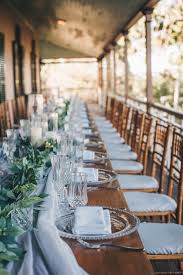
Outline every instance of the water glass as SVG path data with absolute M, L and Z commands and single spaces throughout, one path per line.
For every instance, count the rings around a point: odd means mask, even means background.
M 25 119 L 21 119 L 20 122 L 20 132 L 22 137 L 29 137 L 30 135 L 30 121 Z
M 69 203 L 69 205 L 73 208 L 75 208 L 79 206 L 83 206 L 87 204 L 88 200 L 87 193 L 87 184 L 86 175 L 76 172 L 72 174 L 72 181 L 70 185 L 68 186 L 67 191 L 67 199 Z
M 12 222 L 18 226 L 25 231 L 30 230 L 33 228 L 33 207 L 29 207 L 29 208 L 18 209 L 14 209 L 11 215 Z

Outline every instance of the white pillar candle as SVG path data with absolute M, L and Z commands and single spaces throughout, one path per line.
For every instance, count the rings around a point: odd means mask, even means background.
M 42 121 L 41 126 L 42 124 L 42 135 L 45 136 L 47 131 L 48 131 L 48 121 Z
M 31 127 L 31 140 L 32 144 L 40 144 L 42 140 L 42 128 L 40 127 Z

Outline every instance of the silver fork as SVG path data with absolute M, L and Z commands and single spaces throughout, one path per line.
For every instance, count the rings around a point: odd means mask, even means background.
M 120 245 L 109 243 L 90 243 L 78 238 L 79 239 L 77 239 L 79 243 L 85 247 L 92 249 L 99 249 L 103 247 L 110 247 L 124 250 L 139 251 L 145 251 L 144 247 L 134 247 L 122 245 Z

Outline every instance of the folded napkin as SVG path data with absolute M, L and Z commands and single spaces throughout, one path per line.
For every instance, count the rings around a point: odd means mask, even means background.
M 90 141 L 88 138 L 86 139 L 84 139 L 84 145 L 88 144 Z
M 79 167 L 78 168 L 78 172 L 83 173 L 87 175 L 87 182 L 90 183 L 94 183 L 98 182 L 98 169 L 93 168 Z
M 87 206 L 85 207 L 77 207 L 75 211 L 75 218 L 74 225 L 72 230 L 74 234 L 83 235 L 101 235 L 110 234 L 111 232 L 111 223 L 109 210 L 103 210 L 103 208 L 101 207 L 97 207 Z
M 93 151 L 85 150 L 83 152 L 83 161 L 87 161 L 94 160 L 95 156 L 95 153 Z

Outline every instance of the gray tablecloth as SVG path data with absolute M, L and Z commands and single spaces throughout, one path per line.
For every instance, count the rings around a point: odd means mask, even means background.
M 57 204 L 57 195 L 55 191 L 51 180 L 52 176 L 52 171 L 51 171 L 46 182 L 45 187 L 45 193 L 50 194 L 45 200 L 43 204 L 43 209 L 39 213 L 37 224 L 37 228 L 32 231 L 24 233 L 18 240 L 26 252 L 23 259 L 17 263 L 9 264 L 8 269 L 12 275 L 68 275 L 85 275 L 87 274 L 84 270 L 80 268 L 71 249 L 60 237 L 57 229 L 55 225 L 55 216 Z

